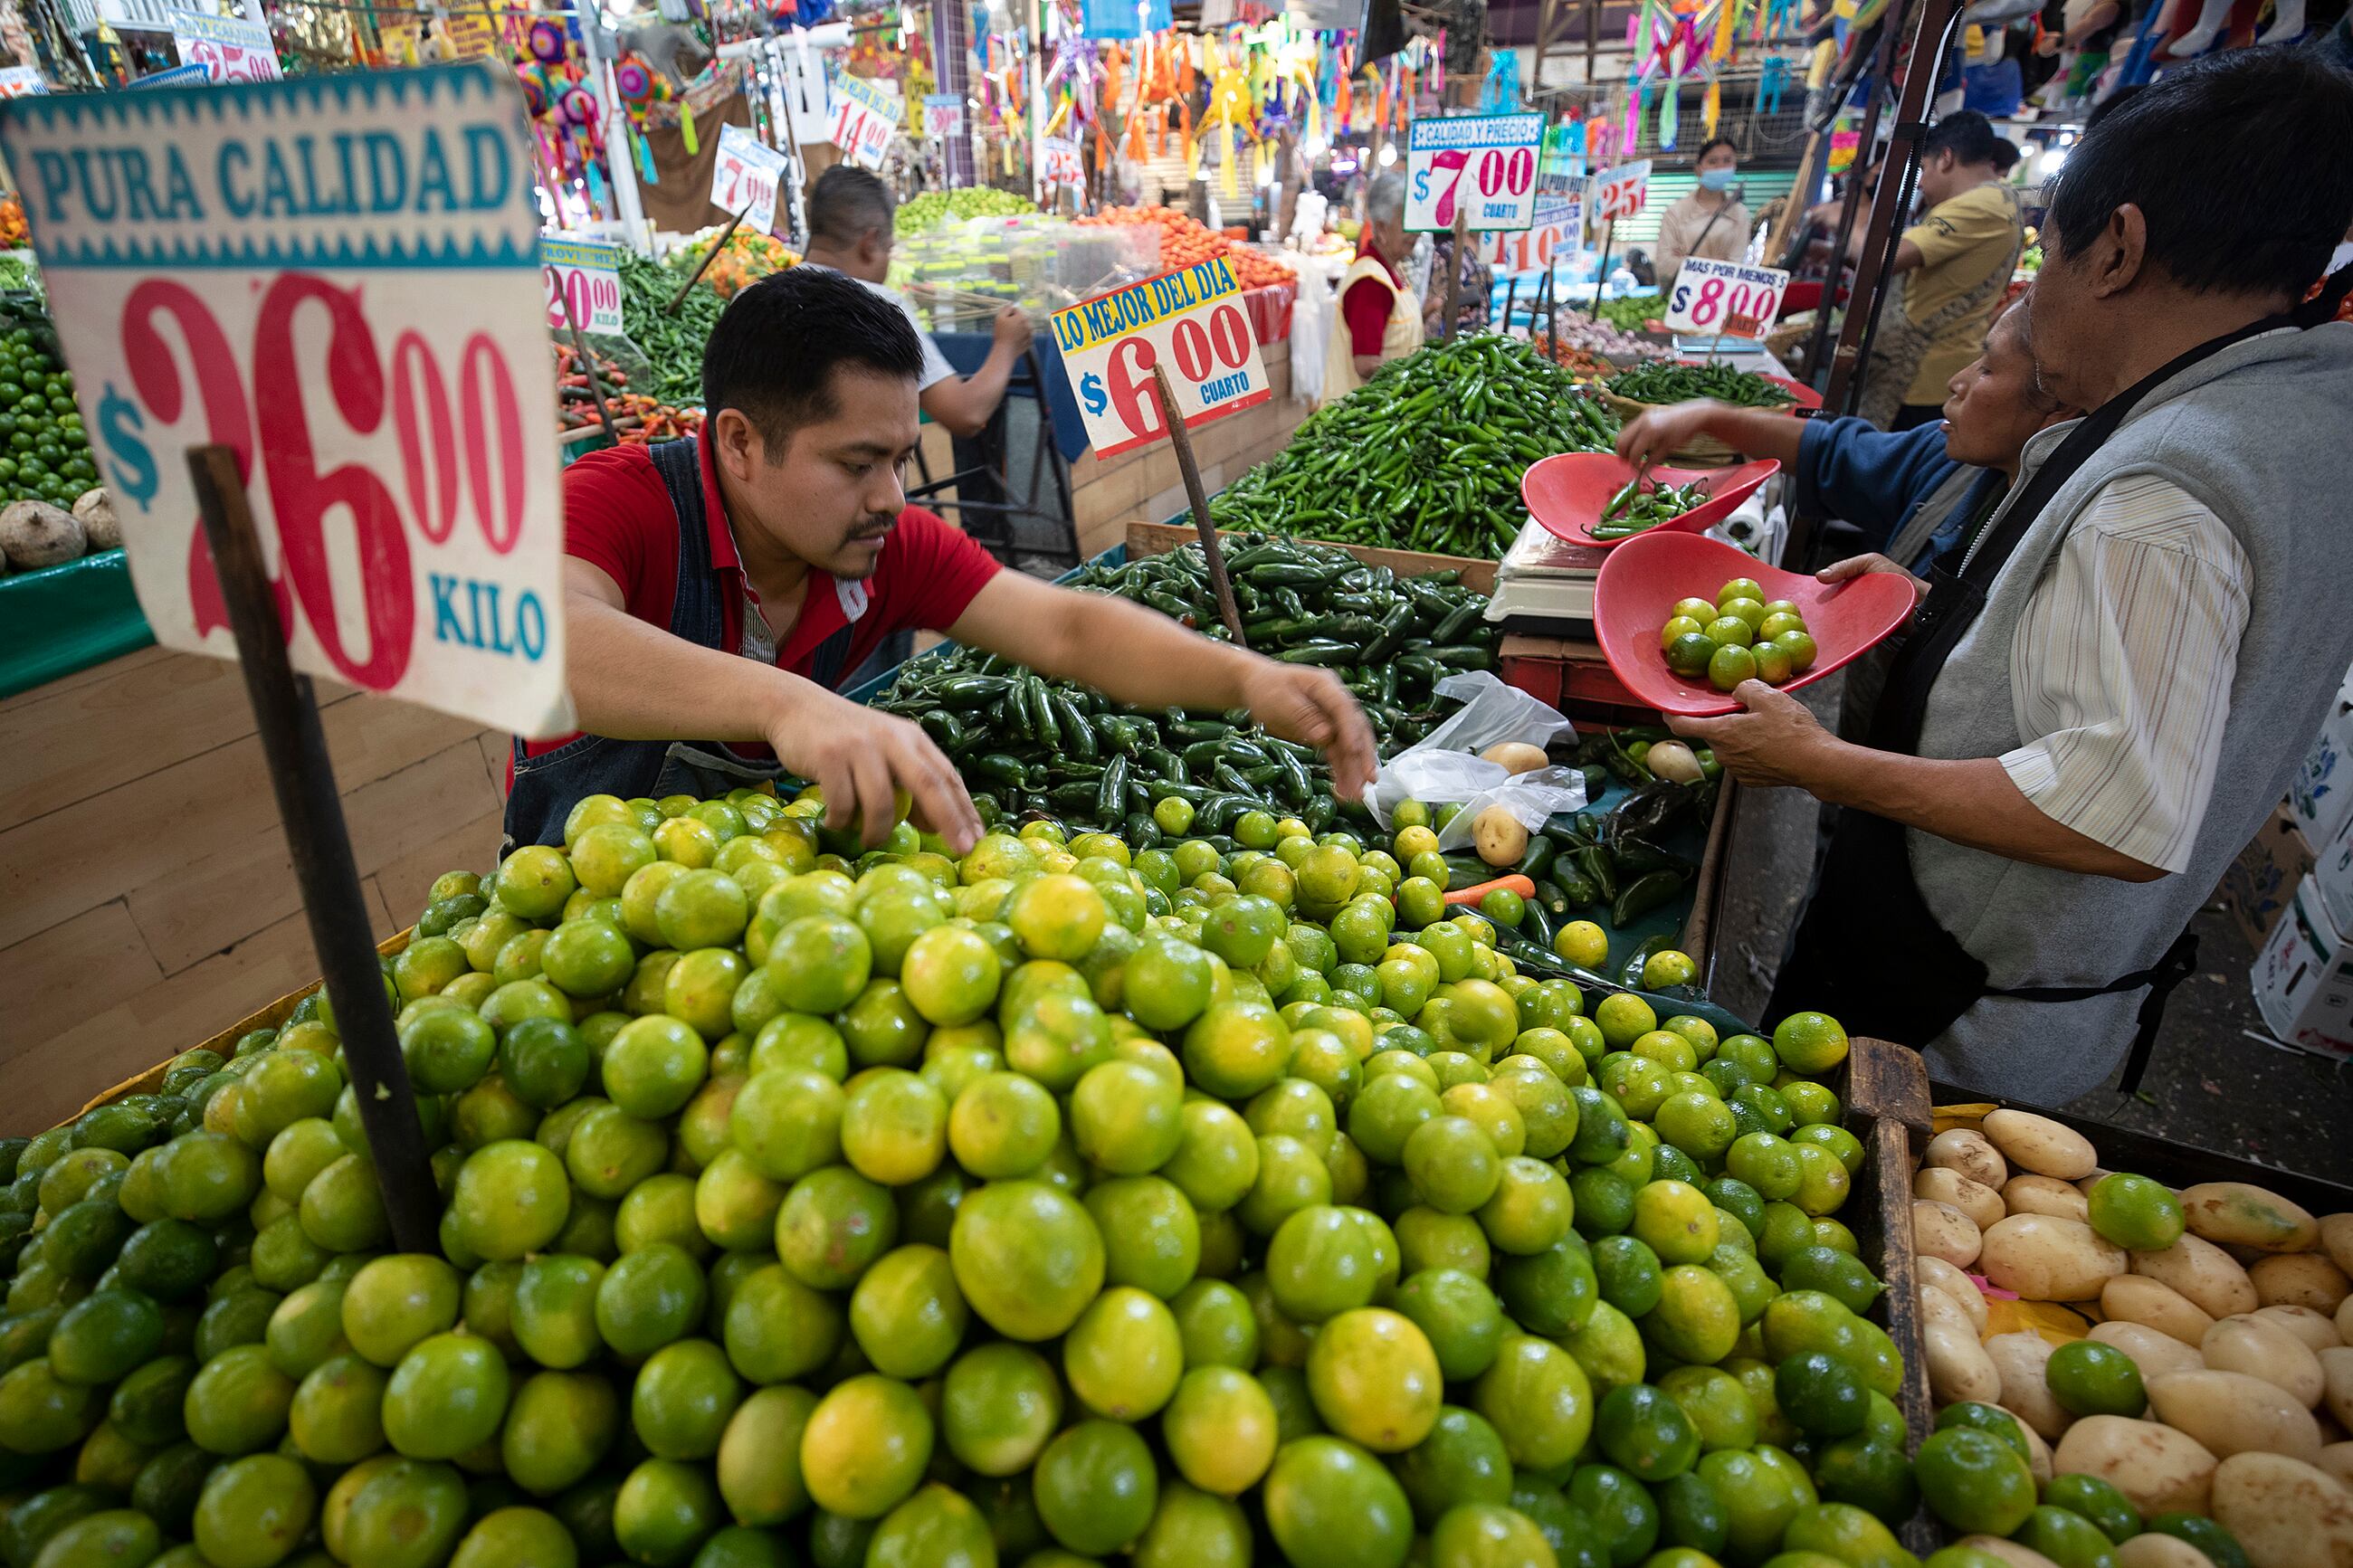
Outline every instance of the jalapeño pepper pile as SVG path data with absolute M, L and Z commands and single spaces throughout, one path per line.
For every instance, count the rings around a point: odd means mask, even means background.
M 1239 710 L 1220 715 L 1151 714 L 1120 708 L 1097 692 L 1041 676 L 976 650 L 957 648 L 912 663 L 875 707 L 916 719 L 962 771 L 985 816 L 1045 812 L 1068 822 L 1125 831 L 1139 844 L 1157 841 L 1153 809 L 1172 797 L 1193 809 L 1198 833 L 1219 834 L 1246 811 L 1281 806 L 1321 830 L 1337 811 L 1321 760 L 1312 748 L 1263 733 Z M 1453 671 L 1494 668 L 1497 633 L 1482 619 L 1486 600 L 1445 573 L 1409 578 L 1310 542 L 1247 536 L 1228 541 L 1227 561 L 1250 647 L 1275 658 L 1332 668 L 1362 702 L 1384 755 L 1411 744 L 1435 724 L 1431 685 Z M 1224 637 L 1198 544 L 1176 552 L 1080 573 L 1073 585 L 1127 597 L 1219 638 Z
M 1600 403 L 1578 388 L 1572 374 L 1523 342 L 1482 334 L 1430 346 L 1382 368 L 1364 386 L 1304 421 L 1282 453 L 1242 477 L 1210 503 L 1219 527 L 1257 529 L 1368 545 L 1493 559 L 1509 546 L 1527 519 L 1519 483 L 1528 465 L 1562 452 L 1610 450 L 1619 422 Z

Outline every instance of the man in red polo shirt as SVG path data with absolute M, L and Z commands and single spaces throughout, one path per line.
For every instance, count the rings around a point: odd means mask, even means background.
M 1272 732 L 1326 749 L 1341 794 L 1357 795 L 1372 775 L 1375 748 L 1363 713 L 1330 672 L 1250 655 L 1119 598 L 1066 591 L 1008 571 L 932 512 L 906 506 L 898 473 L 917 445 L 921 343 L 904 314 L 853 279 L 825 268 L 792 268 L 740 292 L 712 333 L 702 365 L 706 423 L 702 438 L 593 453 L 565 470 L 567 678 L 585 732 L 555 744 L 517 744 L 505 826 L 512 843 L 560 843 L 570 806 L 586 795 L 716 794 L 786 772 L 821 784 L 834 827 L 859 815 L 874 843 L 893 821 L 894 790 L 909 791 L 918 816 L 961 853 L 981 830 L 966 789 L 947 760 L 914 723 L 844 700 L 833 689 L 893 630 L 926 627 L 1141 708 L 1246 709 Z

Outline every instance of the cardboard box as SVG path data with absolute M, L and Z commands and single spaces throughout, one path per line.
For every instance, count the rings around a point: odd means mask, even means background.
M 2353 818 L 2353 679 L 2348 679 L 2348 687 L 2340 689 L 2289 788 L 2289 802 L 2308 844 L 2318 846 L 2330 844 Z
M 2336 837 L 2319 848 L 2313 869 L 2321 902 L 2332 924 L 2340 931 L 2353 931 L 2353 816 L 2349 816 Z
M 2316 869 L 2316 855 L 2304 837 L 2290 809 L 2279 805 L 2225 870 L 2218 889 L 2252 948 L 2260 952 L 2305 876 Z M 2332 915 L 2340 929 L 2353 923 L 2353 920 Z M 2348 891 L 2353 891 L 2353 879 L 2348 879 Z
M 2353 1057 L 2353 947 L 2330 921 L 2315 878 L 2308 875 L 2300 882 L 2288 908 L 2257 957 L 2250 975 L 2254 1000 L 2269 1031 L 2280 1041 L 2327 1056 Z

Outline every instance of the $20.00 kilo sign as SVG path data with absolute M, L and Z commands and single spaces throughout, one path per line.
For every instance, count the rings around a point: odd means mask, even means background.
M 295 668 L 534 736 L 573 727 L 564 673 L 556 412 L 523 103 L 510 71 L 480 63 L 427 71 L 360 74 L 144 93 L 19 99 L 0 110 L 0 145 L 17 175 L 64 350 L 122 529 L 135 591 L 161 644 L 234 658 L 234 644 L 184 451 L 211 442 L 237 451 Z
M 1050 321 L 1068 379 L 1080 404 L 1091 447 L 1104 458 L 1144 445 L 1166 433 L 1152 374 L 1155 364 L 1166 364 L 1180 416 L 1187 428 L 1269 400 L 1271 389 L 1252 328 L 1240 303 L 1241 289 L 1224 258 L 1214 258 L 1055 311 Z

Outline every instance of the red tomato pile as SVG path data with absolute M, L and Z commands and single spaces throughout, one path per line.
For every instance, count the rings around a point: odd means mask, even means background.
M 1162 230 L 1161 266 L 1171 271 L 1220 256 L 1226 258 L 1245 289 L 1277 285 L 1293 280 L 1292 268 L 1173 208 L 1156 205 L 1114 206 L 1074 220 L 1084 225 L 1158 225 Z

